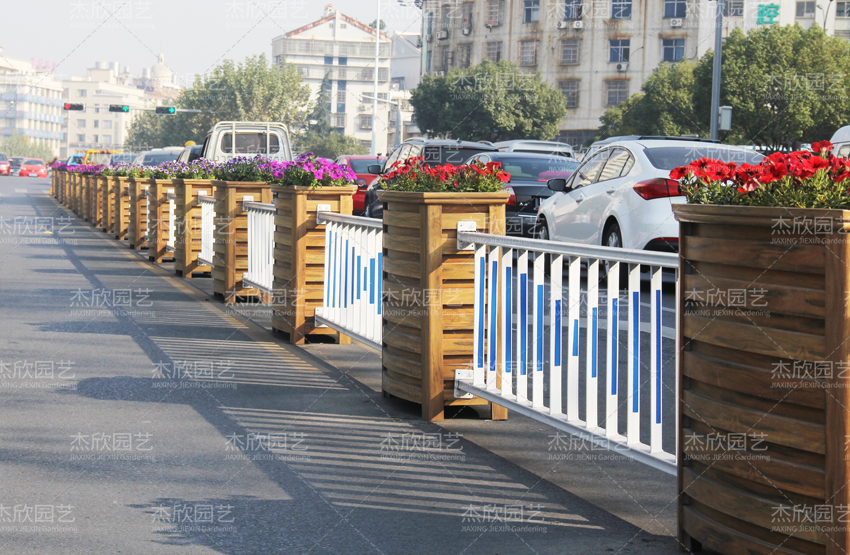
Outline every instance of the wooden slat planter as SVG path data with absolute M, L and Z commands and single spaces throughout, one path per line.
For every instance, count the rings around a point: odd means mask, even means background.
M 175 260 L 174 265 L 176 274 L 190 279 L 194 273 L 208 273 L 212 271 L 212 267 L 198 263 L 198 256 L 201 250 L 201 210 L 198 198 L 200 193 L 211 195 L 213 191 L 211 180 L 172 179 L 175 192 Z
M 66 204 L 71 211 L 75 213 L 77 212 L 77 200 L 79 196 L 80 175 L 75 172 L 71 174 L 70 179 L 69 193 Z
M 79 209 L 79 215 L 86 221 L 91 221 L 90 207 L 91 191 L 91 176 L 87 175 L 83 175 L 82 180 L 81 195 Z
M 174 191 L 174 186 L 171 179 L 150 179 L 147 193 L 150 211 L 147 215 L 148 259 L 157 263 L 161 263 L 165 257 L 171 258 L 167 251 L 167 246 L 169 227 L 173 223 L 169 221 L 169 205 L 167 194 Z
M 146 236 L 147 228 L 147 202 L 146 189 L 151 181 L 147 178 L 131 178 L 128 179 L 129 191 L 129 207 L 128 240 L 130 248 L 135 250 L 139 250 L 147 246 L 147 240 Z
M 272 323 L 273 330 L 289 334 L 289 341 L 294 344 L 303 344 L 308 334 L 338 335 L 339 344 L 350 344 L 350 338 L 328 327 L 316 327 L 314 319 L 316 307 L 321 307 L 324 291 L 325 226 L 317 224 L 317 207 L 325 204 L 330 212 L 351 215 L 353 206 L 353 196 L 357 187 L 322 187 L 316 188 L 294 187 L 283 187 L 276 190 L 275 197 L 274 300 Z
M 213 181 L 215 200 L 214 254 L 213 283 L 214 295 L 223 299 L 228 303 L 234 303 L 238 297 L 261 297 L 263 293 L 252 287 L 245 286 L 241 278 L 248 268 L 248 221 L 247 214 L 242 207 L 243 201 L 248 200 L 255 202 L 272 203 L 272 187 L 265 183 Z
M 850 282 L 850 244 L 845 233 L 850 230 L 850 211 L 689 205 L 673 206 L 680 226 L 679 398 L 679 538 L 687 549 L 703 546 L 727 554 L 846 554 L 850 547 L 847 514 L 838 508 L 850 505 L 850 459 L 845 442 L 850 435 L 850 319 L 847 304 Z M 831 514 L 824 520 L 820 507 L 830 507 Z M 726 444 L 735 437 L 736 448 Z
M 116 239 L 128 240 L 129 215 L 130 201 L 128 185 L 129 177 L 113 177 L 111 181 L 113 196 L 114 207 L 113 216 L 113 233 Z
M 58 202 L 62 203 L 64 199 L 64 171 L 54 171 L 54 175 L 56 180 L 55 191 L 55 197 Z
M 443 420 L 444 406 L 489 404 L 481 398 L 459 399 L 454 398 L 454 370 L 472 367 L 474 300 L 474 253 L 456 250 L 457 221 L 474 220 L 479 231 L 495 234 L 505 234 L 505 205 L 509 197 L 508 193 L 418 193 L 379 191 L 379 200 L 384 203 L 383 222 L 383 281 L 384 303 L 383 312 L 382 389 L 384 393 L 422 404 L 422 419 Z M 491 404 L 493 420 L 507 418 L 506 409 Z
M 112 176 L 99 176 L 101 193 L 101 229 L 107 233 L 114 233 L 113 229 L 114 211 L 114 201 L 115 197 L 114 190 L 112 186 Z
M 97 227 L 101 227 L 102 215 L 102 188 L 101 190 L 102 179 L 100 176 L 94 175 L 89 177 L 91 196 L 90 194 L 89 207 L 90 220 L 93 226 Z

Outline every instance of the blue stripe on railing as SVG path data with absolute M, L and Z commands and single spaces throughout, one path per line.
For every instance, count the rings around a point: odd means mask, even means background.
M 520 319 L 520 328 L 519 332 L 520 342 L 520 356 L 522 363 L 520 370 L 521 375 L 526 375 L 528 363 L 527 352 L 527 333 L 528 329 L 527 324 L 527 273 L 520 274 L 520 305 L 519 309 Z
M 369 267 L 370 265 L 370 278 L 369 282 L 370 288 L 370 304 L 375 304 L 375 259 L 371 257 Z
M 336 263 L 336 258 L 335 254 L 336 246 L 336 236 L 332 232 L 331 251 L 331 270 L 332 282 L 331 286 L 332 292 L 332 303 L 331 305 L 334 309 L 336 306 L 336 273 L 335 269 Z
M 355 299 L 355 274 L 357 270 L 355 266 L 355 259 L 360 258 L 355 256 L 356 251 L 356 247 L 352 246 L 351 257 L 352 266 L 351 271 L 351 288 L 352 286 L 351 294 L 352 304 Z
M 542 372 L 543 368 L 543 348 L 542 348 L 544 332 L 543 323 L 543 285 L 538 285 L 536 293 L 537 307 L 538 311 L 537 324 L 538 334 L 536 338 L 538 348 L 537 349 L 537 358 L 535 370 L 537 372 Z
M 579 354 L 579 349 L 578 345 L 579 337 L 579 320 L 574 318 L 573 325 L 573 343 L 572 356 L 577 357 Z
M 480 275 L 478 296 L 479 297 L 478 310 L 478 368 L 483 368 L 484 354 L 485 297 L 486 263 L 484 257 L 480 257 L 479 270 Z
M 345 278 L 344 279 L 343 295 L 344 308 L 347 308 L 348 304 L 348 261 L 348 253 L 349 241 L 350 240 L 346 239 L 345 244 L 345 249 L 342 253 L 345 259 L 344 274 Z
M 506 291 L 506 305 L 505 310 L 506 318 L 505 361 L 506 359 L 505 373 L 511 373 L 512 363 L 513 365 L 512 354 L 512 271 L 512 267 L 506 267 L 506 281 L 505 285 Z
M 357 270 L 356 268 L 357 274 L 357 300 L 360 300 L 361 296 L 361 275 L 360 271 L 361 265 L 361 257 L 359 254 L 357 257 Z
M 382 253 L 378 252 L 378 278 L 377 285 L 378 297 L 377 312 L 380 316 L 382 313 Z
M 592 351 L 591 355 L 592 371 L 592 377 L 597 378 L 597 350 L 598 328 L 598 308 L 594 307 L 592 310 Z
M 365 293 L 368 289 L 368 268 L 364 263 L 363 270 L 363 290 Z
M 632 354 L 633 364 L 633 389 L 632 393 L 633 399 L 633 405 L 632 412 L 639 412 L 639 368 L 640 322 L 640 295 L 639 291 L 634 291 L 632 298 L 633 336 Z
M 613 328 L 611 332 L 611 363 L 612 371 L 611 394 L 616 396 L 617 392 L 617 380 L 618 360 L 617 356 L 619 320 L 618 315 L 618 299 L 614 298 L 612 301 L 612 306 Z
M 656 347 L 656 423 L 661 423 L 661 399 L 662 395 L 661 382 L 661 355 L 662 337 L 661 332 L 662 328 L 661 313 L 661 289 L 656 290 L 656 327 L 655 331 Z
M 561 300 L 555 300 L 555 328 L 553 332 L 555 336 L 555 366 L 560 366 L 561 364 Z
M 497 342 L 495 336 L 497 332 L 498 274 L 498 265 L 497 261 L 492 261 L 490 285 L 491 293 L 491 320 L 490 324 L 491 328 L 491 334 L 494 339 L 490 343 L 489 347 L 490 353 L 489 368 L 491 372 L 496 372 Z

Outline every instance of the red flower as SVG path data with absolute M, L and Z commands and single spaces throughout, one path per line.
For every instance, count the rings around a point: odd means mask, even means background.
M 671 170 L 669 177 L 674 180 L 679 180 L 686 176 L 692 169 L 688 166 L 681 166 L 683 167 L 678 167 Z
M 496 173 L 496 177 L 502 181 L 504 184 L 504 182 L 508 182 L 510 179 L 510 175 L 507 173 L 503 171 L 499 171 Z
M 825 141 L 820 141 L 812 144 L 812 152 L 819 154 L 823 154 L 832 151 L 834 146 L 829 140 L 823 140 Z
M 760 177 L 762 178 L 765 167 L 760 165 L 753 165 L 745 163 L 737 169 L 735 176 L 739 184 L 738 192 L 749 192 L 753 191 L 761 185 Z

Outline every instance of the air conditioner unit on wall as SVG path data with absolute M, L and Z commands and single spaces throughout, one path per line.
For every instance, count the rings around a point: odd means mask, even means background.
M 629 67 L 629 63 L 627 62 L 622 62 L 617 64 L 616 68 L 618 72 L 625 72 L 627 71 Z
M 583 26 L 583 21 L 579 20 L 577 20 L 572 22 L 572 27 L 575 29 L 583 29 L 584 25 Z
M 467 36 L 471 34 L 471 28 L 467 27 L 462 29 L 462 34 L 465 36 Z
M 443 31 L 439 31 L 437 34 L 437 39 L 440 40 L 444 40 L 448 38 L 448 31 L 444 30 Z
M 569 22 L 565 21 L 560 21 L 556 23 L 556 28 L 559 29 L 565 29 L 569 27 L 570 26 Z
M 682 27 L 683 25 L 683 19 L 670 19 L 671 27 Z

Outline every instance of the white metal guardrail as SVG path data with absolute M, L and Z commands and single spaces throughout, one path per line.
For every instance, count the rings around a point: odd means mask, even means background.
M 678 270 L 677 254 L 599 247 L 461 231 L 462 221 L 458 231 L 458 246 L 475 252 L 474 351 L 472 370 L 456 374 L 456 390 L 475 395 L 578 436 L 592 444 L 612 450 L 666 472 L 676 474 L 675 440 L 668 439 L 669 452 L 662 449 L 662 435 L 675 438 L 676 422 L 662 419 L 663 399 L 676 400 L 678 345 L 673 346 L 674 356 L 662 357 L 662 340 L 676 333 L 664 333 L 662 301 L 662 269 Z M 650 270 L 648 324 L 642 321 L 641 265 Z M 620 293 L 620 264 L 628 264 L 628 292 L 625 300 Z M 609 267 L 604 288 L 600 291 L 600 263 Z M 624 433 L 620 433 L 619 411 L 626 410 Z M 600 313 L 600 292 L 604 295 L 605 323 Z M 582 264 L 586 264 L 586 289 L 582 291 Z M 623 311 L 627 316 L 626 335 L 621 332 Z M 642 338 L 649 346 L 649 357 L 641 349 Z M 568 269 L 567 288 L 563 282 L 564 264 Z M 549 257 L 551 268 L 547 279 L 545 260 Z M 584 399 L 584 418 L 580 418 L 580 400 Z M 580 362 L 583 354 L 585 363 L 582 380 Z M 600 406 L 605 407 L 602 420 L 598 415 Z M 675 387 L 663 383 L 674 379 Z M 582 342 L 581 328 L 586 329 Z
M 382 222 L 374 219 L 319 211 L 317 222 L 326 224 L 325 229 L 324 297 L 322 307 L 316 309 L 316 322 L 332 328 L 380 351 L 382 343 Z
M 267 293 L 273 293 L 274 241 L 275 224 L 274 226 L 275 205 L 270 203 L 264 203 L 245 201 L 242 206 L 247 213 L 248 245 L 248 269 L 243 275 L 243 282 L 248 285 Z
M 203 192 L 199 192 L 198 200 L 201 207 L 201 250 L 198 257 L 199 262 L 209 266 L 214 267 L 214 237 L 215 215 L 215 201 L 214 197 L 207 195 Z
M 175 248 L 176 226 L 177 226 L 176 217 L 176 197 L 174 189 L 167 189 L 168 211 L 168 226 L 167 228 L 168 232 L 166 246 L 166 250 L 169 252 L 174 252 Z

